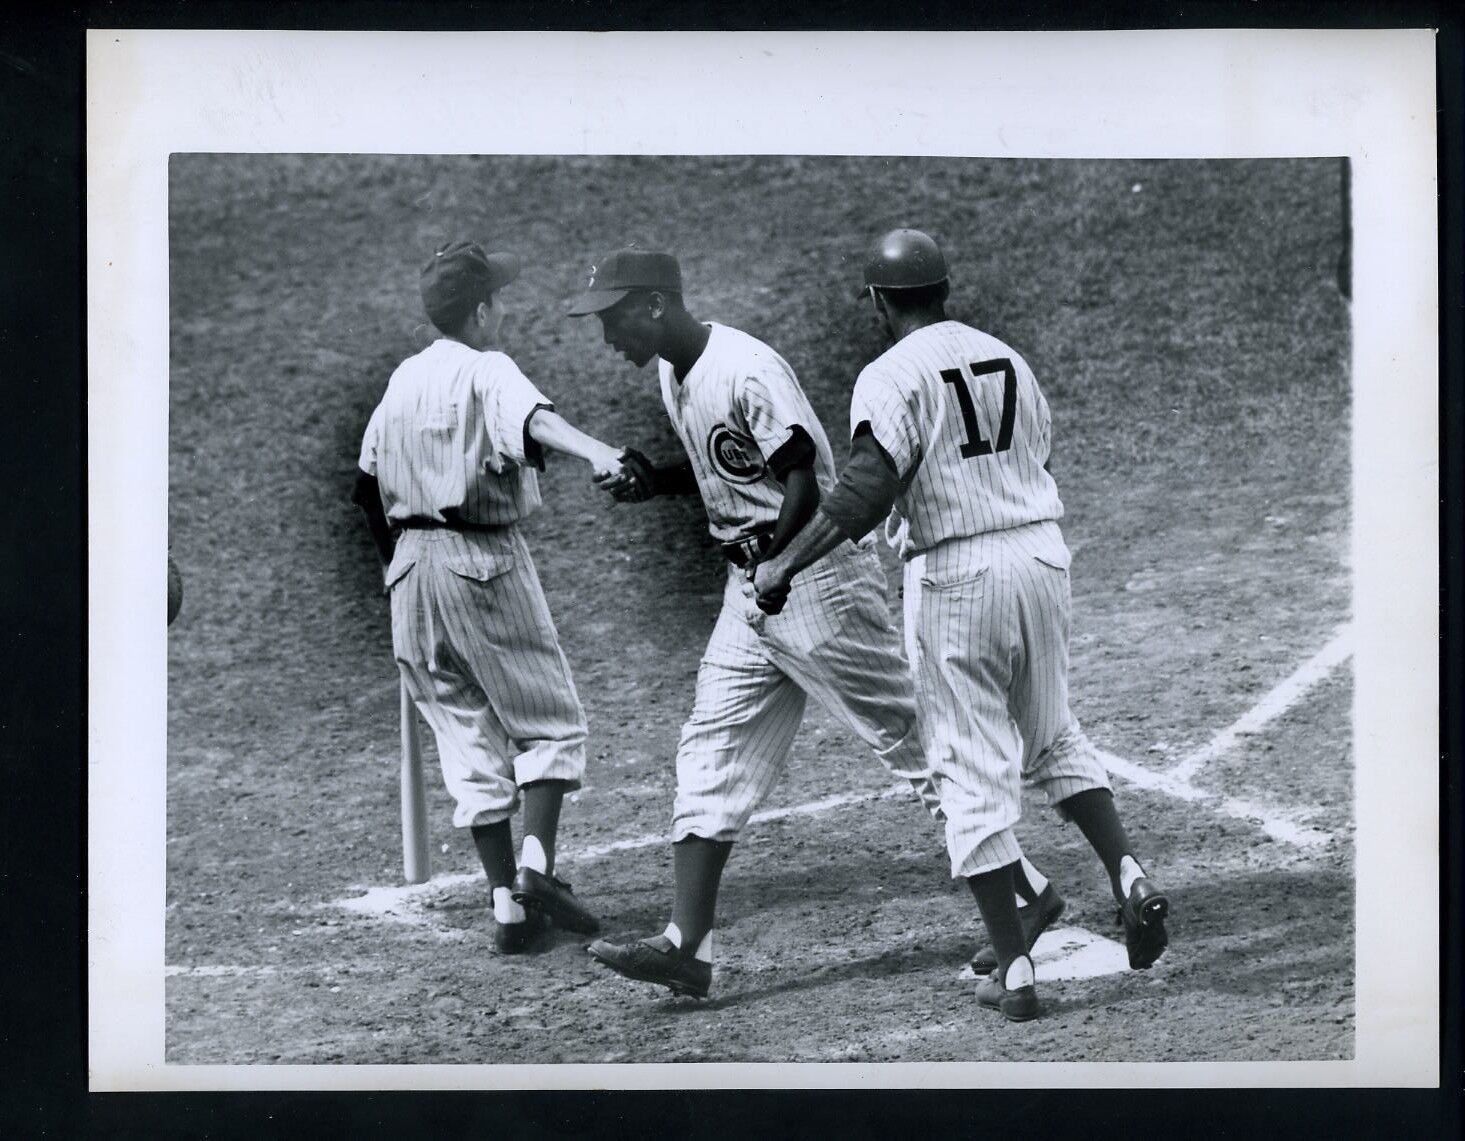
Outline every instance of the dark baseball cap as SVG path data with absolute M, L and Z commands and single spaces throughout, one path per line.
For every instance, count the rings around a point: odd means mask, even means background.
M 681 271 L 677 260 L 672 254 L 629 247 L 611 252 L 591 267 L 585 290 L 568 305 L 567 316 L 585 316 L 610 308 L 634 290 L 657 290 L 682 293 Z
M 514 255 L 502 252 L 486 253 L 479 243 L 456 241 L 439 248 L 422 269 L 420 283 L 422 299 L 428 318 L 439 325 L 439 317 L 450 323 L 460 319 L 466 307 L 471 306 L 514 280 L 520 272 L 520 261 Z

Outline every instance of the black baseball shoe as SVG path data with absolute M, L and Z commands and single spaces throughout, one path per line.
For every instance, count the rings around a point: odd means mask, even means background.
M 1132 969 L 1148 969 L 1161 955 L 1169 943 L 1164 924 L 1169 908 L 1168 899 L 1148 878 L 1140 877 L 1132 884 L 1127 898 L 1122 901 L 1118 910 L 1118 917 L 1124 928 L 1129 963 Z
M 495 922 L 494 943 L 498 953 L 508 955 L 521 954 L 534 949 L 540 938 L 548 929 L 549 923 L 545 915 L 537 911 L 526 908 L 526 919 L 516 923 L 507 923 Z
M 1066 903 L 1050 882 L 1032 903 L 1017 909 L 1024 933 L 1026 950 L 1030 953 L 1039 936 L 1051 926 L 1064 912 Z M 971 961 L 972 971 L 979 976 L 988 974 L 997 968 L 998 958 L 995 950 L 989 943 L 979 948 Z
M 666 986 L 675 994 L 705 999 L 709 993 L 712 975 L 711 964 L 685 955 L 664 936 L 656 936 L 631 943 L 620 944 L 598 939 L 588 947 L 588 953 L 594 958 L 626 978 Z
M 513 899 L 528 909 L 541 911 L 559 927 L 583 934 L 596 934 L 601 926 L 596 917 L 581 904 L 572 892 L 569 884 L 552 875 L 547 875 L 527 867 L 520 867 L 515 877 L 511 893 Z
M 991 974 L 979 981 L 976 990 L 976 996 L 980 1005 L 1000 1011 L 1007 1020 L 1017 1022 L 1029 1021 L 1037 1017 L 1040 1011 L 1035 985 L 1031 984 L 1013 989 L 1008 989 L 995 969 Z M 1014 964 L 1009 964 L 1009 973 Z

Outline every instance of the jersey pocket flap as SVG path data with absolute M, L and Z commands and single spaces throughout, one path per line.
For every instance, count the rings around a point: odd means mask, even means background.
M 455 574 L 467 579 L 483 582 L 488 582 L 504 574 L 513 568 L 514 560 L 512 554 L 476 551 L 455 553 L 446 557 L 442 564 Z

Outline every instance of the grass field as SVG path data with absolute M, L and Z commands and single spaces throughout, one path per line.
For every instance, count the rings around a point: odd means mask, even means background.
M 1353 1055 L 1352 678 L 1346 654 L 1272 701 L 1272 690 L 1332 639 L 1349 617 L 1349 313 L 1333 278 L 1342 229 L 1336 161 L 1122 162 L 759 158 L 468 158 L 175 155 L 170 170 L 170 546 L 187 582 L 183 613 L 169 632 L 167 1054 L 170 1062 L 399 1062 L 1290 1059 Z M 720 969 L 710 1003 L 675 1001 L 597 970 L 573 939 L 530 959 L 496 959 L 471 841 L 449 828 L 450 802 L 430 773 L 435 884 L 399 893 L 396 681 L 375 556 L 348 494 L 362 428 L 394 365 L 423 342 L 416 269 L 436 242 L 462 234 L 521 254 L 526 270 L 506 293 L 508 350 L 572 421 L 668 460 L 677 449 L 649 368 L 637 373 L 601 345 L 598 325 L 559 316 L 592 260 L 632 237 L 679 252 L 691 311 L 763 337 L 794 365 L 831 437 L 840 438 L 853 376 L 883 347 L 868 311 L 851 302 L 852 262 L 881 230 L 916 224 L 942 239 L 954 272 L 951 313 L 1011 342 L 1032 364 L 1054 413 L 1054 458 L 1074 560 L 1073 704 L 1093 739 L 1116 757 L 1120 803 L 1142 854 L 1173 900 L 1172 949 L 1155 969 L 1045 981 L 1046 1018 L 1015 1028 L 978 1009 L 960 972 L 980 933 L 971 900 L 947 878 L 940 839 L 861 745 L 813 708 L 770 807 L 801 811 L 757 824 L 732 858 L 720 910 Z M 550 466 L 544 508 L 526 528 L 591 723 L 590 771 L 563 820 L 561 869 L 616 933 L 643 933 L 664 923 L 670 899 L 671 760 L 724 572 L 695 500 L 610 507 L 571 465 Z M 1117 938 L 1105 882 L 1078 835 L 1031 802 L 1022 843 L 1069 897 L 1073 940 Z M 1276 715 L 1225 748 L 1196 753 L 1258 705 Z

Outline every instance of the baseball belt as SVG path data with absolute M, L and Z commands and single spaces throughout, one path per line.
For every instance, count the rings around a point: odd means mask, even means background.
M 741 569 L 745 569 L 751 564 L 761 559 L 771 545 L 772 533 L 771 529 L 751 534 L 738 540 L 721 544 L 722 552 L 729 562 Z
M 449 530 L 463 532 L 492 532 L 505 530 L 508 525 L 471 522 L 455 518 L 448 521 L 439 520 L 428 517 L 415 516 L 404 519 L 390 520 L 393 527 L 405 530 Z

